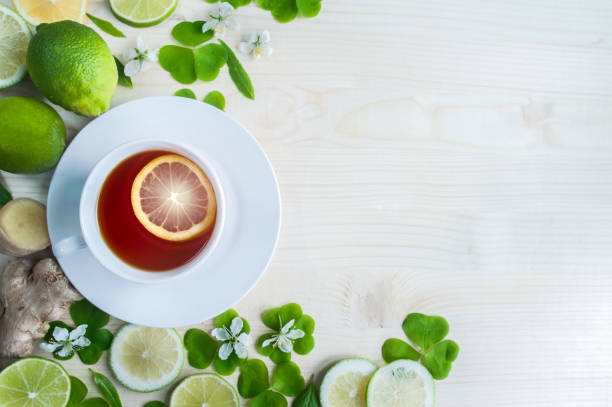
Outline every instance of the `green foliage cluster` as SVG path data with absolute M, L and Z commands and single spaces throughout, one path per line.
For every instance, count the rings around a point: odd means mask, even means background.
M 76 326 L 87 324 L 87 329 L 84 336 L 90 340 L 91 344 L 84 348 L 78 349 L 76 352 L 83 363 L 92 365 L 98 362 L 105 350 L 109 348 L 113 339 L 113 335 L 109 330 L 102 328 L 108 324 L 110 318 L 108 314 L 100 310 L 84 298 L 83 300 L 72 303 L 70 310 L 70 314 L 73 321 Z M 54 327 L 62 327 L 71 331 L 75 328 L 61 321 L 54 321 L 49 324 L 50 326 L 43 340 L 51 343 L 53 336 Z M 57 350 L 54 354 L 54 358 L 61 360 L 71 359 L 74 355 L 73 353 L 66 357 L 57 356 Z
M 406 335 L 418 349 L 403 340 L 395 338 L 390 338 L 383 344 L 382 351 L 383 359 L 388 363 L 401 359 L 408 359 L 421 362 L 429 371 L 434 379 L 439 380 L 445 379 L 449 374 L 453 363 L 458 356 L 459 346 L 452 340 L 444 339 L 449 333 L 449 323 L 441 316 L 429 316 L 418 313 L 412 313 L 407 316 L 402 325 L 402 329 Z
M 290 22 L 299 16 L 310 18 L 316 17 L 320 12 L 322 5 L 322 0 L 257 0 L 258 5 L 263 9 L 271 12 L 272 16 L 279 22 L 284 23 Z
M 95 397 L 84 400 L 88 393 L 88 389 L 84 383 L 76 377 L 70 376 L 71 386 L 71 390 L 69 400 L 66 407 L 122 407 L 122 403 L 115 387 L 111 381 L 107 377 L 100 373 L 91 370 L 93 380 L 102 397 Z

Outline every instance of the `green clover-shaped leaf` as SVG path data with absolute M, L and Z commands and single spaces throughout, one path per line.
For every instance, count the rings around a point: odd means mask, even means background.
M 89 326 L 85 335 L 91 342 L 90 346 L 78 350 L 77 353 L 81 361 L 86 364 L 91 365 L 96 364 L 100 359 L 105 350 L 109 349 L 113 339 L 113 335 L 108 329 L 99 329 L 89 333 Z
M 290 303 L 283 306 L 270 309 L 264 312 L 262 319 L 265 325 L 277 332 L 265 334 L 258 339 L 257 348 L 262 355 L 270 357 L 271 360 L 277 364 L 283 363 L 291 360 L 291 350 L 302 355 L 308 354 L 314 348 L 315 344 L 313 335 L 315 328 L 315 322 L 313 318 L 308 315 L 303 314 L 302 308 L 297 303 Z M 280 345 L 288 340 L 291 342 L 291 346 L 282 348 Z M 296 330 L 301 331 L 302 335 L 291 336 L 291 331 Z M 288 332 L 282 332 L 284 327 Z M 293 320 L 293 326 L 290 325 Z
M 223 111 L 225 110 L 226 103 L 225 98 L 221 92 L 215 90 L 208 93 L 202 101 L 206 103 L 218 108 L 219 109 Z
M 174 94 L 174 96 L 188 98 L 192 99 L 196 99 L 196 95 L 195 94 L 192 90 L 187 88 L 177 90 Z
M 194 64 L 194 53 L 191 49 L 179 46 L 171 45 L 163 46 L 159 51 L 158 58 L 160 66 L 165 70 L 169 72 L 174 79 L 180 83 L 185 84 L 192 84 L 196 79 Z
M 400 339 L 393 338 L 389 339 L 383 344 L 382 351 L 383 359 L 389 363 L 398 359 L 404 359 L 419 360 L 429 371 L 434 379 L 441 380 L 447 377 L 452 367 L 452 363 L 458 358 L 459 346 L 452 340 L 444 340 L 449 331 L 449 323 L 441 316 L 429 316 L 418 313 L 412 313 L 407 316 L 402 325 L 402 329 L 411 341 L 418 346 L 418 350 Z
M 96 307 L 85 299 L 72 303 L 70 310 L 70 314 L 73 321 L 77 326 L 84 324 L 88 324 L 88 332 L 91 332 L 105 326 L 110 321 L 110 316 Z
M 188 363 L 193 367 L 199 369 L 206 369 L 213 361 L 218 350 L 218 342 L 207 333 L 197 328 L 193 328 L 188 330 L 185 334 L 184 339 L 184 344 L 188 354 Z
M 201 31 L 205 21 L 193 21 L 195 22 L 183 21 L 174 26 L 171 33 L 174 38 L 180 43 L 186 46 L 197 46 L 213 38 L 214 34 L 214 30 L 209 30 L 205 32 Z
M 305 389 L 305 379 L 302 377 L 300 369 L 297 364 L 290 362 L 286 362 L 278 365 L 274 374 L 272 386 L 274 389 L 287 396 L 294 397 L 300 394 Z
M 449 324 L 443 317 L 437 316 L 429 316 L 418 313 L 412 313 L 407 316 L 402 325 L 402 328 L 407 336 L 424 351 L 426 351 L 433 345 L 443 340 L 449 332 Z
M 258 359 L 249 359 L 240 366 L 240 374 L 238 378 L 237 387 L 239 394 L 244 398 L 253 398 L 270 387 L 268 370 L 264 362 Z
M 211 43 L 213 44 L 207 44 L 199 48 L 194 51 L 194 65 L 197 78 L 203 81 L 211 81 L 217 78 L 221 68 L 227 63 L 227 53 L 225 49 L 222 45 Z
M 160 401 L 150 401 L 145 404 L 144 407 L 167 407 L 166 404 Z
M 390 363 L 396 360 L 401 359 L 408 359 L 412 360 L 417 361 L 421 358 L 421 354 L 410 345 L 404 341 L 396 338 L 391 338 L 386 340 L 382 348 L 382 355 L 385 362 Z
M 246 359 L 240 359 L 235 352 L 232 352 L 226 360 L 222 360 L 219 356 L 219 349 L 224 344 L 220 343 L 219 348 L 216 352 L 216 356 L 214 360 L 214 365 L 215 369 L 220 375 L 227 376 L 231 375 L 236 369 L 238 367 L 244 363 Z M 215 324 L 217 328 L 229 328 L 233 319 L 240 316 L 234 309 L 229 309 L 215 318 Z M 243 324 L 242 332 L 249 334 L 250 332 L 250 326 L 247 320 L 241 317 Z
M 73 376 L 70 376 L 71 389 L 70 392 L 69 401 L 66 407 L 78 407 L 88 394 L 88 390 L 85 384 L 79 379 Z
M 289 22 L 296 18 L 298 11 L 298 7 L 295 0 L 258 0 L 258 4 L 262 9 L 270 11 L 275 19 L 279 22 L 284 23 Z
M 305 17 L 310 18 L 316 17 L 320 13 L 322 0 L 297 0 L 296 3 L 300 14 Z
M 288 405 L 286 398 L 283 395 L 271 390 L 266 390 L 251 400 L 250 407 L 287 407 Z
M 453 340 L 445 340 L 432 346 L 425 355 L 424 360 L 424 364 L 431 373 L 433 378 L 437 380 L 443 380 L 448 376 L 452 367 L 452 362 L 454 362 L 458 356 L 459 351 L 459 347 Z

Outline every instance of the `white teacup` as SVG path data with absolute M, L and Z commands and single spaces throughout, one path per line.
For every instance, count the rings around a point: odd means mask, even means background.
M 225 221 L 225 203 L 223 191 L 217 174 L 211 164 L 212 160 L 206 157 L 202 153 L 177 143 L 151 139 L 145 139 L 124 144 L 113 150 L 96 164 L 86 181 L 81 195 L 79 215 L 82 235 L 71 236 L 53 245 L 53 251 L 56 257 L 60 258 L 71 254 L 77 250 L 88 248 L 96 258 L 105 268 L 119 276 L 137 283 L 159 283 L 182 276 L 197 269 L 209 256 L 219 242 Z M 114 168 L 125 159 L 135 154 L 150 150 L 165 150 L 178 153 L 188 158 L 198 165 L 207 175 L 215 191 L 217 202 L 217 214 L 215 227 L 210 239 L 202 251 L 185 265 L 167 271 L 155 272 L 145 271 L 134 267 L 121 260 L 106 244 L 101 234 L 97 214 L 98 199 L 103 185 L 107 177 Z

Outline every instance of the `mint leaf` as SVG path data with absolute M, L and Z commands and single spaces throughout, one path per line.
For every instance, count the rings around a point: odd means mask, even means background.
M 187 88 L 184 88 L 179 90 L 174 93 L 174 96 L 183 97 L 192 99 L 196 99 L 196 95 L 195 94 L 192 90 Z
M 278 365 L 274 375 L 272 387 L 276 390 L 285 395 L 291 397 L 295 397 L 303 391 L 305 387 L 305 381 L 297 364 L 290 362 L 286 362 Z
M 288 405 L 286 398 L 282 395 L 274 391 L 268 390 L 261 393 L 257 396 L 251 401 L 250 407 L 287 407 Z
M 203 81 L 211 81 L 217 78 L 221 68 L 226 64 L 228 56 L 225 48 L 221 45 L 212 43 L 202 46 L 194 51 L 194 61 L 195 71 L 197 78 Z
M 250 359 L 244 362 L 240 368 L 240 373 L 237 384 L 237 388 L 240 395 L 244 398 L 253 398 L 270 387 L 268 370 L 264 362 L 258 359 Z
M 314 383 L 314 376 L 312 376 L 309 384 L 302 393 L 295 398 L 292 404 L 292 407 L 320 407 L 319 397 L 317 393 L 316 387 Z
M 133 85 L 130 77 L 126 76 L 124 72 L 124 66 L 122 62 L 115 56 L 114 57 L 118 73 L 118 84 L 125 87 L 132 88 L 133 88 Z
M 223 111 L 225 110 L 226 103 L 225 98 L 221 92 L 217 91 L 212 91 L 207 94 L 203 100 L 206 103 L 218 108 L 219 109 Z
M 4 205 L 13 199 L 13 198 L 10 192 L 1 184 L 0 185 L 0 206 Z
M 296 4 L 296 0 L 275 0 L 274 5 L 271 10 L 273 16 L 275 20 L 282 23 L 286 23 L 291 21 L 296 18 L 298 13 L 298 9 Z
M 90 20 L 99 28 L 106 33 L 112 36 L 121 38 L 125 38 L 126 36 L 110 22 L 100 18 L 98 18 L 88 13 L 86 13 Z
M 391 339 L 386 340 L 382 347 L 382 355 L 385 362 L 390 363 L 396 360 L 401 359 L 408 359 L 416 361 L 420 360 L 421 354 L 406 342 L 402 340 L 394 338 L 389 338 Z
M 206 369 L 212 362 L 215 357 L 219 345 L 218 345 L 217 341 L 205 332 L 196 328 L 194 328 L 187 331 L 184 336 L 184 344 L 188 354 L 188 361 L 191 366 L 198 369 Z
M 434 379 L 439 380 L 445 379 L 449 374 L 452 367 L 452 363 L 457 359 L 459 352 L 459 347 L 453 340 L 445 340 L 432 346 L 428 352 L 424 355 L 424 364 L 431 374 Z
M 402 325 L 402 328 L 407 336 L 424 351 L 426 351 L 433 345 L 443 340 L 449 332 L 449 324 L 443 317 L 437 316 L 429 316 L 418 313 L 412 313 L 407 316 Z
M 187 46 L 197 46 L 213 38 L 214 34 L 214 30 L 209 30 L 205 32 L 202 32 L 202 28 L 205 22 L 206 21 L 197 21 L 191 22 L 186 21 L 178 23 L 173 29 L 171 33 L 174 38 L 180 43 Z
M 322 0 L 297 0 L 296 2 L 299 13 L 303 16 L 308 18 L 312 18 L 317 16 L 321 10 L 321 6 Z
M 257 0 L 258 5 L 263 9 L 269 11 L 271 11 L 273 8 L 275 4 L 276 0 Z
M 93 380 L 104 399 L 111 407 L 123 407 L 117 391 L 115 387 L 111 381 L 105 376 L 90 369 L 93 376 Z
M 194 54 L 192 50 L 188 48 L 172 45 L 168 45 L 161 48 L 158 55 L 158 59 L 161 67 L 165 70 L 170 73 L 173 78 L 180 83 L 185 84 L 192 84 L 196 79 L 194 64 Z
M 80 403 L 84 400 L 88 393 L 88 390 L 85 384 L 79 379 L 73 376 L 70 376 L 71 389 L 68 403 L 65 407 L 78 407 Z
M 255 94 L 251 80 L 233 51 L 224 41 L 220 40 L 218 41 L 223 45 L 227 52 L 227 63 L 230 76 L 239 91 L 246 97 L 252 100 L 255 100 Z
M 262 316 L 262 320 L 267 327 L 276 331 L 280 331 L 281 328 L 292 319 L 297 321 L 303 314 L 301 306 L 296 303 L 289 303 L 280 307 L 273 308 L 266 310 Z

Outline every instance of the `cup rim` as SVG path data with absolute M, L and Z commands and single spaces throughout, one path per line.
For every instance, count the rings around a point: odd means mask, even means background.
M 225 195 L 212 159 L 200 151 L 180 143 L 153 138 L 144 138 L 119 145 L 103 157 L 94 165 L 85 182 L 79 204 L 79 221 L 82 235 L 89 249 L 97 260 L 110 272 L 118 276 L 133 282 L 146 284 L 159 283 L 183 277 L 198 268 L 212 253 L 220 240 L 225 223 Z M 152 149 L 165 149 L 183 155 L 198 165 L 208 177 L 214 189 L 217 202 L 217 214 L 213 233 L 204 248 L 192 259 L 185 264 L 176 268 L 165 271 L 156 272 L 148 271 L 129 265 L 120 258 L 108 247 L 101 234 L 98 219 L 97 210 L 99 195 L 103 185 L 111 171 L 124 160 L 134 155 Z M 93 200 L 93 207 L 89 206 Z

